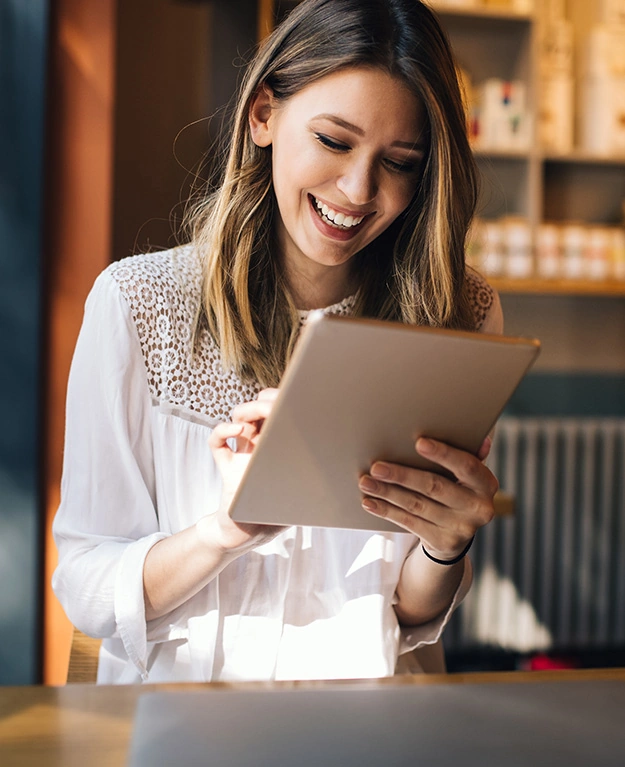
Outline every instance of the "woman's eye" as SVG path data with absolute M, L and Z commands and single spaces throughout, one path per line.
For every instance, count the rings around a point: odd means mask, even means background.
M 324 134 L 316 133 L 315 136 L 318 141 L 323 145 L 331 150 L 344 152 L 349 150 L 349 146 L 337 142 L 332 139 Z
M 418 168 L 418 162 L 406 161 L 404 162 L 387 159 L 385 162 L 388 168 L 395 172 L 406 173 L 414 173 Z

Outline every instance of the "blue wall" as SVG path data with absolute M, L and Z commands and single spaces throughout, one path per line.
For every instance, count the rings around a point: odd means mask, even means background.
M 0 684 L 27 684 L 40 681 L 39 637 L 41 596 L 39 587 L 40 515 L 39 452 L 41 413 L 38 386 L 40 363 L 40 321 L 44 112 L 48 0 L 0 0 L 0 401 L 2 405 L 2 426 L 0 430 Z
M 625 417 L 625 375 L 617 373 L 608 374 L 586 373 L 530 373 L 521 383 L 505 411 L 505 415 L 563 417 L 569 416 L 590 417 Z

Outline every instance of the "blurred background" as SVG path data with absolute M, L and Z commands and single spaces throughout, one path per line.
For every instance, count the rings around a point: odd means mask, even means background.
M 507 503 L 474 545 L 475 587 L 449 627 L 445 639 L 449 670 L 605 665 L 625 665 L 625 129 L 625 0 L 430 0 L 452 40 L 464 89 L 469 130 L 483 182 L 479 211 L 469 242 L 469 260 L 500 290 L 508 334 L 540 337 L 544 348 L 539 363 L 518 390 L 501 421 L 491 459 Z M 86 296 L 97 274 L 114 259 L 175 244 L 177 228 L 196 173 L 224 125 L 225 109 L 253 47 L 296 2 L 247 0 L 0 0 L 0 396 L 4 413 L 0 445 L 0 684 L 64 683 L 72 629 L 48 588 L 56 557 L 49 530 L 59 499 L 66 380 Z

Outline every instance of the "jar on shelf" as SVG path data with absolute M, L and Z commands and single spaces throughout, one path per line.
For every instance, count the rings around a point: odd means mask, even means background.
M 504 257 L 504 229 L 501 222 L 497 220 L 484 220 L 481 226 L 481 259 L 482 269 L 485 275 L 495 277 L 503 275 L 505 262 Z
M 611 232 L 611 253 L 612 275 L 616 280 L 625 280 L 625 228 L 621 227 L 614 227 Z
M 562 276 L 568 279 L 581 279 L 585 277 L 585 256 L 587 244 L 587 230 L 583 225 L 577 224 L 566 224 L 562 230 Z
M 562 273 L 562 261 L 561 234 L 560 227 L 555 224 L 543 223 L 538 226 L 536 237 L 536 266 L 538 277 L 545 279 L 552 279 L 559 278 Z
M 587 238 L 586 261 L 586 276 L 592 280 L 603 280 L 607 279 L 610 273 L 610 247 L 611 243 L 610 230 L 606 227 L 593 227 L 588 230 Z
M 523 279 L 530 278 L 533 273 L 532 242 L 531 229 L 528 220 L 521 218 L 506 218 L 504 222 L 504 247 L 506 255 L 505 262 L 505 272 L 507 277 L 514 279 Z

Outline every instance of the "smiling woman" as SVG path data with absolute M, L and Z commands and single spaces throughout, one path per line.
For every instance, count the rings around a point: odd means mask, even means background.
M 413 449 L 448 470 L 445 476 L 377 460 L 365 476 L 352 478 L 362 494 L 362 513 L 383 516 L 398 524 L 398 533 L 236 523 L 230 516 L 230 503 L 263 424 L 273 408 L 280 380 L 310 310 L 488 332 L 502 332 L 498 297 L 478 275 L 465 269 L 464 244 L 476 200 L 476 179 L 453 57 L 434 15 L 418 0 L 304 0 L 260 47 L 241 86 L 227 157 L 219 185 L 197 200 L 189 221 L 189 244 L 162 253 L 132 257 L 112 265 L 98 278 L 89 298 L 69 381 L 63 493 L 54 528 L 60 556 L 53 585 L 72 622 L 87 634 L 103 638 L 99 671 L 100 682 L 378 677 L 394 674 L 401 652 L 438 645 L 444 627 L 471 584 L 471 566 L 465 555 L 477 530 L 492 518 L 496 480 L 484 463 L 489 441 L 474 455 L 428 439 L 420 439 Z M 385 376 L 371 358 L 372 375 Z
M 416 191 L 420 157 L 419 140 L 424 132 L 423 110 L 418 99 L 400 80 L 377 68 L 345 68 L 312 83 L 282 104 L 276 100 L 268 87 L 260 88 L 249 111 L 252 140 L 260 147 L 272 147 L 272 176 L 279 217 L 276 223 L 276 242 L 292 296 L 298 307 L 305 310 L 324 307 L 342 299 L 357 288 L 359 279 L 352 257 L 376 239 L 407 207 Z

